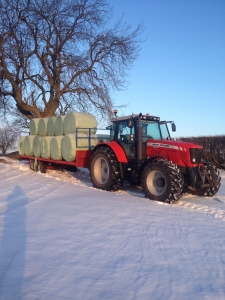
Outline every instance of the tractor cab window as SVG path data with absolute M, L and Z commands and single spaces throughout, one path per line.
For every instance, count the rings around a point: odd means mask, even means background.
M 142 132 L 143 142 L 144 140 L 145 139 L 161 139 L 160 129 L 159 127 L 159 123 L 154 121 L 143 121 L 142 124 Z
M 126 143 L 130 143 L 134 138 L 134 127 L 130 128 L 129 126 L 128 128 L 128 122 L 126 121 L 122 121 L 119 123 L 118 132 L 118 141 L 121 141 Z
M 170 139 L 170 135 L 167 127 L 167 124 L 163 123 L 161 124 L 160 125 L 161 132 L 162 134 L 162 138 L 163 140 L 167 140 Z
M 120 121 L 118 127 L 118 133 L 117 140 L 124 150 L 126 154 L 129 159 L 135 159 L 135 133 L 134 126 L 131 127 L 131 126 L 127 120 L 123 120 L 125 121 Z
M 113 124 L 106 127 L 107 128 L 105 129 L 110 131 L 110 140 L 113 140 L 114 138 L 116 126 L 116 125 L 115 121 Z

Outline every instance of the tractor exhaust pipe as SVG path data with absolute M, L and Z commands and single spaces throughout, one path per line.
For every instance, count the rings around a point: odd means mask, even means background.
M 137 131 L 137 160 L 138 166 L 140 166 L 142 162 L 142 152 L 143 154 L 142 147 L 142 130 L 141 121 L 142 113 L 140 113 L 138 118 Z

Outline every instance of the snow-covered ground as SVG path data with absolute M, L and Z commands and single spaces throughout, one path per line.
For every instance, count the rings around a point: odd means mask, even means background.
M 225 299 L 225 172 L 221 172 L 222 184 L 218 193 L 212 198 L 203 198 L 186 195 L 174 206 L 147 200 L 138 188 L 126 186 L 120 191 L 113 193 L 92 189 L 87 170 L 80 170 L 74 174 L 61 171 L 50 171 L 46 174 L 35 173 L 23 162 L 14 161 L 0 156 L 0 300 L 38 299 L 76 299 L 80 300 L 93 299 L 161 299 L 214 299 Z

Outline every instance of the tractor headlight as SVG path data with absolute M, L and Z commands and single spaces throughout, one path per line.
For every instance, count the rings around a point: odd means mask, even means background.
M 198 164 L 202 163 L 203 153 L 203 149 L 201 148 L 190 148 L 190 158 L 192 163 L 194 164 Z

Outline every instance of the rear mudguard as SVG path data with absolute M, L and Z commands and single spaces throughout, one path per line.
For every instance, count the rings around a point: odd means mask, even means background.
M 114 141 L 110 141 L 112 142 L 104 142 L 99 144 L 95 147 L 93 151 L 96 151 L 94 150 L 100 147 L 107 147 L 111 148 L 113 152 L 114 152 L 119 163 L 128 163 L 128 161 L 125 153 L 123 148 L 116 142 Z

